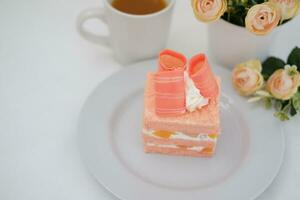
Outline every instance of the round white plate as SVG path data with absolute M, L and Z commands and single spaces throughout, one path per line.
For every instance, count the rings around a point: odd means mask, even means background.
M 170 156 L 144 153 L 141 134 L 142 126 L 143 100 L 143 91 L 147 72 L 156 70 L 156 60 L 151 60 L 136 64 L 115 74 L 100 84 L 89 97 L 85 104 L 79 120 L 79 138 L 81 153 L 90 171 L 103 186 L 117 197 L 123 200 L 151 200 L 155 199 L 174 200 L 181 200 L 185 199 L 192 200 L 206 199 L 213 200 L 243 200 L 254 199 L 263 192 L 275 177 L 279 170 L 284 156 L 285 142 L 283 133 L 280 124 L 272 115 L 272 111 L 266 111 L 262 106 L 248 103 L 233 90 L 230 81 L 230 72 L 218 66 L 214 67 L 214 72 L 222 78 L 221 113 L 221 124 L 222 132 L 219 139 L 215 156 L 211 158 L 201 158 Z

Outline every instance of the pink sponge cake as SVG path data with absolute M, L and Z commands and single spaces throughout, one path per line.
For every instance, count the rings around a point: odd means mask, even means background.
M 159 63 L 159 67 L 164 66 L 168 66 L 167 75 L 158 73 L 165 73 L 164 69 L 160 69 L 155 73 L 148 73 L 144 96 L 144 107 L 143 128 L 142 132 L 144 143 L 144 150 L 148 153 L 160 153 L 164 154 L 206 157 L 213 155 L 220 130 L 219 109 L 220 84 L 218 79 L 212 74 L 204 54 L 200 54 L 191 59 L 188 71 L 187 69 L 185 59 L 181 54 L 169 50 L 165 50 L 160 54 L 160 62 L 167 60 L 172 60 L 167 63 Z M 193 78 L 198 71 L 204 71 L 205 75 L 201 74 L 201 81 L 198 76 L 194 79 L 201 83 L 201 87 L 205 92 L 203 96 L 196 82 Z M 168 55 L 168 59 L 161 59 L 162 55 Z M 178 78 L 181 71 L 183 80 Z M 211 88 L 205 88 L 206 83 Z M 175 69 L 168 65 L 175 65 Z M 177 67 L 175 63 L 182 65 Z M 194 74 L 189 72 L 194 70 Z M 184 98 L 182 102 L 182 93 Z M 198 70 L 192 69 L 197 67 Z M 163 79 L 157 78 L 158 77 L 163 77 Z M 171 73 L 174 69 L 174 74 Z

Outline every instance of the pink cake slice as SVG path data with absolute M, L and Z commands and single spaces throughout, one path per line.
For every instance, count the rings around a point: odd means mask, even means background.
M 174 131 L 183 132 L 187 134 L 192 136 L 196 136 L 200 134 L 214 134 L 219 133 L 220 129 L 219 110 L 219 95 L 215 98 L 210 100 L 209 104 L 201 109 L 191 113 L 186 113 L 180 116 L 176 117 L 162 117 L 158 116 L 155 112 L 155 103 L 154 80 L 154 73 L 149 73 L 147 77 L 147 81 L 145 89 L 144 98 L 144 116 L 143 120 L 145 129 Z
M 213 155 L 216 146 L 218 135 L 220 131 L 219 110 L 219 95 L 215 98 L 210 100 L 209 104 L 199 110 L 189 113 L 188 112 L 180 116 L 172 117 L 158 116 L 155 111 L 154 77 L 154 73 L 148 73 L 144 96 L 144 109 L 143 130 L 144 150 L 148 153 L 158 153 L 176 155 L 181 155 L 203 157 L 208 157 Z

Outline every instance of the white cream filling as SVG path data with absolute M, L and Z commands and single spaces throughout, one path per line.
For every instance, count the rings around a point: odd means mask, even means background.
M 171 135 L 169 139 L 181 139 L 195 141 L 209 141 L 216 142 L 217 140 L 217 138 L 212 138 L 210 137 L 206 134 L 199 134 L 199 135 L 195 137 L 189 136 L 183 133 L 179 132 L 173 132 L 175 133 Z M 151 130 L 143 129 L 143 134 L 154 137 L 159 138 L 161 138 L 153 134 L 154 132 L 155 134 L 155 130 Z
M 201 91 L 197 88 L 196 87 L 193 81 L 185 71 L 184 73 L 185 84 L 186 102 L 186 108 L 189 112 L 193 112 L 194 111 L 198 108 L 199 109 L 208 104 L 208 99 L 204 98 L 201 94 Z
M 152 146 L 166 148 L 173 148 L 178 149 L 181 147 L 176 146 L 178 145 L 170 144 L 160 144 L 146 143 L 147 146 Z M 194 146 L 192 147 L 188 147 L 187 150 L 200 151 L 201 151 L 206 147 L 200 146 Z

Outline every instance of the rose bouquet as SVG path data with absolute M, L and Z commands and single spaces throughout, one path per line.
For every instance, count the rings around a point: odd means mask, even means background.
M 284 23 L 292 18 L 297 15 L 299 8 L 299 0 L 192 0 L 192 5 L 194 13 L 197 19 L 204 22 L 209 22 L 214 21 L 221 18 L 229 22 L 246 28 L 253 33 L 257 35 L 265 35 L 269 33 L 277 26 Z
M 274 115 L 282 121 L 288 120 L 292 116 L 296 115 L 300 110 L 300 74 L 298 70 L 300 69 L 300 48 L 295 47 L 290 54 L 287 60 L 287 63 L 280 59 L 275 57 L 270 57 L 262 63 L 258 60 L 250 60 L 236 65 L 232 73 L 232 81 L 235 88 L 239 93 L 241 95 L 250 97 L 248 102 L 263 101 L 266 108 L 275 107 L 276 111 Z

